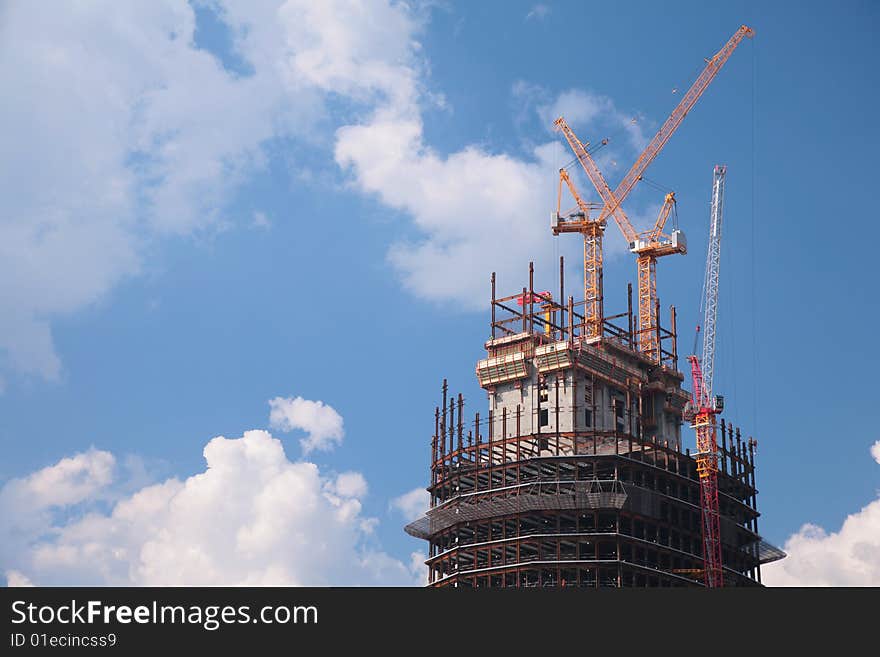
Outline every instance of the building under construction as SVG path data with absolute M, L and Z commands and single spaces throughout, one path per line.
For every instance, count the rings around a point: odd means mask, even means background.
M 511 296 L 496 297 L 493 274 L 491 338 L 484 344 L 489 356 L 477 363 L 476 374 L 489 399 L 488 414 L 465 421 L 463 396 L 449 396 L 444 381 L 442 402 L 435 412 L 431 463 L 430 510 L 405 528 L 409 534 L 429 541 L 429 585 L 468 587 L 591 587 L 700 586 L 703 582 L 703 539 L 701 532 L 700 483 L 695 459 L 682 446 L 682 414 L 689 399 L 678 364 L 675 309 L 671 308 L 669 328 L 656 327 L 659 352 L 653 360 L 636 349 L 631 287 L 627 312 L 603 318 L 602 335 L 582 339 L 584 303 L 560 305 L 546 292 L 535 292 L 530 268 L 529 286 Z M 760 585 L 760 565 L 784 555 L 759 537 L 755 471 L 755 441 L 722 419 L 720 428 L 718 492 L 724 581 L 727 586 Z
M 688 355 L 694 392 L 682 390 L 675 308 L 671 307 L 668 327 L 662 327 L 655 268 L 658 258 L 688 251 L 683 231 L 663 232 L 668 217 L 675 216 L 675 194 L 667 191 L 659 216 L 651 230 L 637 232 L 620 206 L 743 38 L 754 36 L 751 28 L 742 25 L 716 55 L 707 59 L 705 68 L 615 190 L 611 190 L 591 155 L 609 141 L 594 146 L 579 140 L 562 116 L 555 122 L 602 202 L 586 203 L 565 168 L 560 170 L 557 210 L 550 219 L 553 234 L 580 233 L 584 243 L 583 301 L 564 295 L 564 262 L 560 259 L 559 294 L 535 290 L 533 265 L 529 267 L 528 287 L 498 298 L 494 273 L 491 284 L 491 338 L 484 344 L 488 355 L 475 366 L 479 385 L 488 392 L 489 411 L 465 422 L 463 396 L 450 397 L 444 380 L 441 403 L 435 410 L 430 479 L 430 510 L 405 528 L 408 533 L 429 542 L 429 581 L 432 586 L 500 587 L 745 586 L 761 584 L 760 565 L 785 556 L 759 536 L 754 441 L 722 418 L 723 397 L 712 394 L 725 166 L 714 167 L 704 299 L 702 355 Z M 602 241 L 607 219 L 613 218 L 637 259 L 638 299 L 636 314 L 630 285 L 626 312 L 608 316 L 604 314 Z M 695 429 L 697 450 L 681 449 L 683 419 Z M 577 207 L 562 212 L 562 187 L 567 187 Z

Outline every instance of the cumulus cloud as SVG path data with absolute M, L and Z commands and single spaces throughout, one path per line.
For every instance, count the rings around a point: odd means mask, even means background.
M 303 430 L 309 435 L 299 442 L 306 454 L 314 450 L 329 450 L 340 444 L 344 437 L 343 418 L 335 409 L 321 401 L 306 400 L 301 397 L 291 398 L 277 397 L 269 401 L 270 409 L 270 427 L 285 432 L 296 430 Z
M 9 92 L 0 106 L 0 122 L 7 127 L 0 170 L 0 192 L 5 200 L 0 216 L 0 346 L 7 368 L 55 380 L 63 371 L 50 331 L 52 320 L 103 299 L 122 279 L 140 273 L 148 248 L 161 237 L 187 235 L 228 225 L 224 210 L 241 183 L 266 165 L 266 145 L 278 138 L 313 143 L 315 125 L 327 119 L 325 99 L 330 95 L 368 103 L 377 91 L 414 99 L 416 46 L 407 40 L 418 23 L 406 6 L 378 0 L 371 2 L 315 2 L 292 0 L 245 3 L 205 0 L 195 4 L 214 13 L 230 34 L 232 55 L 243 63 L 239 70 L 229 70 L 216 55 L 196 46 L 197 17 L 192 4 L 179 0 L 159 0 L 147 3 L 118 3 L 107 1 L 62 5 L 49 12 L 30 2 L 6 5 L 0 27 L 0 78 Z
M 530 259 L 552 254 L 553 244 L 545 217 L 553 197 L 553 169 L 547 165 L 548 147 L 536 149 L 531 159 L 524 160 L 507 154 L 494 154 L 474 145 L 443 157 L 423 141 L 422 105 L 426 95 L 415 82 L 419 69 L 417 34 L 421 25 L 415 21 L 398 21 L 397 43 L 407 44 L 381 76 L 358 75 L 375 95 L 375 109 L 364 122 L 340 127 L 336 134 L 335 158 L 338 164 L 353 175 L 354 186 L 411 217 L 420 236 L 392 243 L 388 253 L 389 262 L 399 272 L 404 286 L 418 296 L 436 301 L 454 301 L 468 308 L 479 308 L 485 301 L 485 290 L 489 272 L 495 267 L 502 278 Z M 358 66 L 372 67 L 368 59 Z M 402 5 L 394 5 L 394 11 L 403 11 Z
M 553 272 L 554 245 L 546 220 L 553 207 L 557 161 L 550 134 L 524 156 L 472 145 L 444 156 L 424 140 L 422 117 L 425 107 L 443 105 L 442 94 L 428 87 L 428 64 L 418 40 L 428 17 L 422 8 L 388 0 L 330 1 L 284 0 L 250 3 L 204 0 L 195 4 L 214 13 L 229 34 L 231 57 L 242 64 L 236 67 L 197 46 L 197 19 L 192 5 L 178 0 L 143 3 L 105 2 L 63 5 L 48 13 L 34 3 L 10 3 L 0 24 L 0 79 L 12 90 L 0 107 L 0 121 L 8 127 L 0 170 L 0 190 L 6 200 L 0 215 L 0 346 L 5 367 L 50 379 L 59 377 L 63 366 L 53 345 L 52 320 L 104 299 L 122 279 L 138 275 L 157 240 L 214 230 L 230 224 L 224 213 L 241 183 L 265 167 L 271 143 L 329 146 L 319 136 L 337 128 L 333 142 L 335 162 L 350 175 L 354 187 L 412 218 L 413 233 L 389 246 L 388 259 L 407 289 L 419 297 L 475 308 L 483 304 L 489 271 L 519 284 L 523 262 L 533 258 Z M 604 100 L 569 91 L 554 103 L 584 120 L 608 114 L 617 122 L 617 110 Z M 251 209 L 244 222 L 264 227 L 266 216 Z
M 89 460 L 99 462 L 98 451 L 72 457 L 24 478 L 8 482 L 0 492 L 3 515 L 0 521 L 0 571 L 5 572 L 9 585 L 233 585 L 404 585 L 422 582 L 423 566 L 416 570 L 411 559 L 402 562 L 379 549 L 373 532 L 376 521 L 363 514 L 362 503 L 368 484 L 359 472 L 347 472 L 333 476 L 323 475 L 315 463 L 288 460 L 281 442 L 263 430 L 252 430 L 237 438 L 214 437 L 204 448 L 205 470 L 183 480 L 174 478 L 144 487 L 105 508 L 95 503 L 109 482 L 104 465 L 84 465 Z M 14 505 L 23 488 L 40 491 L 46 482 L 57 482 L 65 493 L 39 496 L 34 504 L 41 509 L 51 508 L 60 513 L 42 516 L 35 526 L 31 511 Z
M 34 509 L 43 509 L 56 506 L 66 506 L 73 505 L 93 496 L 108 485 L 112 479 L 115 465 L 115 458 L 111 453 L 92 448 L 86 452 L 62 459 L 54 465 L 40 470 L 24 478 L 11 481 L 4 488 L 4 494 L 13 500 L 20 508 L 23 504 Z
M 570 89 L 560 93 L 552 103 L 538 105 L 537 111 L 544 124 L 550 126 L 558 117 L 564 116 L 568 124 L 573 127 L 581 126 L 590 128 L 592 133 L 597 134 L 602 139 L 623 132 L 635 152 L 641 152 L 647 144 L 648 140 L 643 132 L 639 118 L 626 113 L 619 109 L 610 97 L 583 89 Z
M 328 489 L 343 498 L 362 498 L 367 494 L 368 486 L 366 480 L 361 473 L 351 471 L 339 474 L 334 481 L 329 484 Z
M 390 505 L 392 508 L 398 511 L 409 521 L 415 520 L 425 513 L 429 507 L 430 495 L 425 488 L 415 488 L 391 500 Z
M 371 124 L 340 128 L 335 155 L 340 165 L 353 170 L 360 189 L 377 195 L 386 204 L 409 214 L 423 237 L 394 243 L 388 253 L 389 262 L 401 273 L 403 285 L 416 295 L 436 301 L 456 301 L 468 308 L 480 308 L 485 302 L 489 272 L 496 269 L 502 279 L 517 285 L 523 276 L 524 264 L 533 258 L 546 264 L 553 256 L 553 243 L 548 224 L 553 194 L 553 168 L 541 159 L 545 151 L 535 151 L 535 161 L 524 161 L 506 154 L 491 154 L 473 146 L 443 158 L 423 143 L 421 119 L 414 117 L 378 116 Z
M 848 516 L 838 531 L 830 532 L 812 523 L 807 523 L 786 541 L 784 548 L 789 557 L 762 568 L 763 581 L 770 586 L 880 586 L 880 498 L 872 501 L 859 511 Z M 871 455 L 880 463 L 880 440 L 871 447 Z
M 355 187 L 411 218 L 418 235 L 393 242 L 388 251 L 388 261 L 398 272 L 405 287 L 417 296 L 434 301 L 453 302 L 461 308 L 476 309 L 485 305 L 487 282 L 491 271 L 497 271 L 501 286 L 520 284 L 524 263 L 534 259 L 538 265 L 538 278 L 556 275 L 555 250 L 575 256 L 578 248 L 573 239 L 560 241 L 549 230 L 549 217 L 556 204 L 557 169 L 572 158 L 548 132 L 541 131 L 546 140 L 532 146 L 527 156 L 493 152 L 475 144 L 448 154 L 440 154 L 425 141 L 422 107 L 425 95 L 418 86 L 401 82 L 417 78 L 414 67 L 418 23 L 410 23 L 410 33 L 400 34 L 400 41 L 411 45 L 410 56 L 396 59 L 396 72 L 371 87 L 379 91 L 374 112 L 364 121 L 337 129 L 335 155 L 338 165 L 351 173 Z M 536 100 L 548 94 L 536 87 L 521 82 L 514 87 L 514 95 L 535 110 L 547 129 L 561 112 L 569 112 L 576 123 L 596 128 L 606 126 L 629 135 L 624 147 L 633 151 L 645 143 L 641 128 L 603 96 L 575 90 L 565 92 L 549 105 L 540 105 Z M 585 196 L 592 197 L 588 187 L 582 186 Z
M 60 6 L 48 13 L 30 2 L 6 5 L 0 25 L 0 79 L 11 92 L 0 106 L 0 122 L 7 127 L 0 169 L 0 190 L 5 200 L 0 216 L 0 346 L 7 354 L 7 363 L 19 371 L 52 379 L 58 377 L 62 367 L 53 345 L 50 320 L 99 300 L 123 278 L 140 272 L 145 243 L 160 234 L 185 234 L 214 223 L 228 191 L 261 158 L 260 143 L 276 133 L 276 119 L 297 114 L 291 105 L 279 105 L 280 96 L 271 74 L 241 78 L 228 73 L 214 57 L 194 46 L 195 17 L 188 3 L 167 1 L 146 3 L 99 2 Z
M 407 104 L 415 98 L 418 62 L 415 56 L 419 46 L 415 38 L 422 25 L 407 4 L 383 0 L 351 2 L 337 0 L 328 2 L 285 2 L 279 12 L 289 56 L 287 61 L 297 78 L 320 89 L 364 101 L 373 101 L 375 93 L 387 98 L 396 105 Z

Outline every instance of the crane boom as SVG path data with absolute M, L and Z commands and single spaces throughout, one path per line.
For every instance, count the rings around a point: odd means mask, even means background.
M 584 145 L 576 136 L 563 117 L 559 117 L 554 123 L 554 127 L 564 135 L 576 157 L 605 204 L 599 221 L 603 223 L 607 220 L 607 215 L 611 213 L 628 243 L 634 241 L 638 234 L 620 207 L 621 200 L 612 193 L 603 175 Z M 605 210 L 610 207 L 614 207 L 613 211 L 608 214 Z
M 658 154 L 737 47 L 744 37 L 753 37 L 755 30 L 743 24 L 717 54 L 707 60 L 707 65 L 656 134 L 618 186 L 613 195 L 619 204 L 627 197 L 646 169 Z M 617 210 L 617 205 L 606 205 L 600 216 L 600 221 Z
M 583 199 L 573 183 L 566 169 L 562 168 L 559 172 L 560 179 L 559 184 L 557 208 L 557 215 L 561 215 L 562 188 L 562 184 L 565 183 L 577 206 L 584 215 L 585 220 L 589 220 L 589 204 Z
M 668 192 L 664 198 L 664 203 L 655 222 L 654 228 L 648 233 L 647 242 L 653 242 L 659 240 L 662 236 L 662 232 L 671 210 L 675 208 L 675 196 L 674 192 Z

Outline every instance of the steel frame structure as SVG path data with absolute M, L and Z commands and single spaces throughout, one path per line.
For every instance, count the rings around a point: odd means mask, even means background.
M 680 387 L 684 377 L 674 366 L 676 336 L 672 330 L 662 334 L 666 364 L 660 367 L 635 349 L 631 297 L 628 312 L 605 318 L 601 337 L 586 344 L 581 338 L 584 320 L 571 296 L 565 305 L 534 289 L 534 269 L 529 267 L 529 286 L 512 295 L 496 298 L 492 275 L 492 336 L 486 344 L 488 359 L 478 366 L 478 376 L 491 398 L 498 384 L 482 368 L 487 362 L 550 370 L 532 379 L 522 379 L 523 394 L 539 395 L 542 403 L 532 412 L 556 418 L 554 431 L 541 430 L 520 404 L 465 421 L 463 395 L 451 396 L 444 380 L 441 402 L 435 409 L 431 447 L 430 510 L 405 528 L 409 534 L 427 540 L 430 587 L 539 587 L 702 586 L 704 573 L 699 462 L 688 451 L 657 437 L 655 419 L 661 409 L 646 403 L 646 392 L 657 391 L 667 396 L 662 411 L 680 414 L 690 396 Z M 755 480 L 755 442 L 722 419 L 718 495 L 721 521 L 723 569 L 729 586 L 760 585 L 760 565 L 785 555 L 762 540 L 758 532 L 757 490 Z M 559 430 L 561 415 L 599 411 L 595 398 L 574 401 L 573 407 L 559 401 L 564 387 L 572 384 L 567 372 L 596 382 L 612 384 L 624 394 L 625 421 L 612 429 Z M 564 281 L 560 281 L 559 300 L 564 299 Z

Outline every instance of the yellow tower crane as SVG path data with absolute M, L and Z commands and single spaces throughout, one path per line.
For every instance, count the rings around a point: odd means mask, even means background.
M 562 132 L 582 167 L 601 198 L 603 206 L 598 218 L 583 222 L 584 226 L 577 231 L 585 235 L 585 336 L 590 337 L 601 335 L 603 313 L 601 292 L 602 270 L 602 234 L 608 215 L 612 216 L 637 258 L 638 274 L 638 349 L 652 360 L 663 361 L 659 342 L 656 282 L 656 258 L 670 254 L 686 252 L 686 243 L 682 231 L 675 231 L 670 235 L 664 235 L 662 230 L 675 202 L 674 194 L 667 194 L 659 216 L 652 230 L 637 232 L 621 208 L 621 203 L 627 198 L 647 168 L 661 150 L 742 40 L 755 34 L 753 30 L 743 24 L 719 52 L 707 60 L 704 69 L 613 192 L 610 188 L 587 148 L 577 137 L 562 116 L 554 122 L 555 129 Z M 577 222 L 561 221 L 557 211 L 552 228 L 554 233 L 575 232 Z M 590 253 L 587 249 L 587 230 L 593 231 Z M 588 289 L 593 297 L 586 295 Z M 570 189 L 575 189 L 568 180 Z

